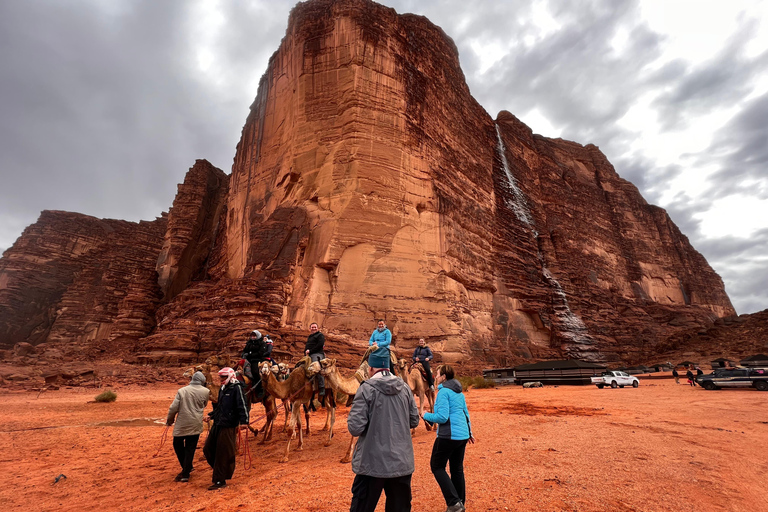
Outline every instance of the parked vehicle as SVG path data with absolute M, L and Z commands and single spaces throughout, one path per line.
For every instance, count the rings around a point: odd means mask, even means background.
M 631 386 L 635 388 L 639 387 L 639 382 L 638 378 L 630 375 L 622 371 L 606 371 L 600 376 L 591 378 L 592 383 L 601 389 L 606 386 L 623 388 L 626 386 Z
M 719 368 L 709 374 L 699 376 L 695 379 L 701 386 L 708 390 L 713 390 L 731 387 L 753 387 L 761 391 L 768 391 L 768 369 L 754 368 L 737 368 L 733 369 Z

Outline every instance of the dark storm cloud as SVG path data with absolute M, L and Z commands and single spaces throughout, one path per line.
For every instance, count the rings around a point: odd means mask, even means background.
M 729 294 L 736 309 L 739 313 L 760 311 L 768 308 L 768 289 L 765 278 L 768 273 L 768 261 L 765 257 L 768 252 L 768 229 L 762 229 L 748 238 L 727 237 L 716 239 L 702 239 L 698 241 L 697 248 L 708 257 L 708 261 L 718 272 L 726 284 L 726 290 Z
M 33 223 L 42 209 L 63 209 L 97 216 L 136 220 L 153 218 L 172 205 L 175 189 L 196 158 L 206 158 L 229 173 L 239 133 L 256 92 L 243 77 L 263 73 L 268 55 L 275 50 L 284 31 L 288 8 L 249 12 L 250 6 L 230 7 L 228 28 L 213 43 L 224 58 L 218 60 L 220 74 L 207 77 L 197 69 L 196 42 L 208 32 L 191 3 L 180 1 L 106 2 L 24 1 L 0 3 L 0 110 L 4 113 L 0 125 L 0 219 L 0 251 L 9 246 L 22 230 L 12 233 L 12 227 Z
M 752 58 L 746 56 L 745 48 L 750 39 L 756 35 L 757 27 L 754 21 L 742 19 L 738 29 L 722 50 L 712 58 L 697 66 L 687 66 L 679 60 L 667 67 L 659 82 L 673 85 L 655 99 L 653 104 L 658 110 L 663 129 L 667 130 L 681 127 L 693 116 L 708 113 L 714 109 L 737 103 L 752 90 L 754 78 L 758 76 L 761 70 L 765 70 L 768 53 Z
M 768 93 L 748 102 L 739 114 L 718 131 L 708 152 L 718 158 L 721 169 L 709 177 L 713 197 L 723 197 L 731 194 L 747 192 L 763 199 L 768 199 L 768 137 Z

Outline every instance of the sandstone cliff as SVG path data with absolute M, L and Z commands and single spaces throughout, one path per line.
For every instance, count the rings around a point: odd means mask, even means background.
M 567 356 L 600 361 L 644 362 L 663 340 L 680 331 L 705 328 L 734 312 L 719 277 L 660 208 L 647 204 L 633 185 L 621 179 L 597 147 L 540 137 L 506 111 L 493 120 L 469 94 L 455 46 L 446 34 L 423 17 L 402 14 L 366 0 L 310 0 L 294 7 L 283 42 L 271 59 L 243 129 L 229 179 L 207 163 L 197 162 L 180 188 L 157 251 L 157 279 L 155 301 L 146 287 L 119 320 L 146 326 L 151 315 L 157 325 L 135 345 L 134 359 L 194 361 L 207 353 L 241 348 L 245 332 L 257 327 L 279 337 L 277 347 L 284 356 L 299 354 L 311 321 L 318 321 L 329 338 L 329 352 L 351 363 L 360 356 L 377 318 L 385 318 L 401 351 L 410 351 L 420 336 L 427 339 L 443 360 L 481 365 L 509 364 L 523 359 Z M 38 292 L 49 307 L 16 306 L 26 317 L 47 315 L 71 284 L 52 280 Z M 14 327 L 14 340 L 30 339 L 31 331 Z M 11 253 L 26 254 L 28 243 L 16 244 Z M 62 270 L 64 280 L 81 268 Z M 136 340 L 142 329 L 133 329 L 129 337 Z

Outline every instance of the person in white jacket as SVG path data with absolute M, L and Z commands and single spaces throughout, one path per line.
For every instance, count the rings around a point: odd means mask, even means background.
M 171 426 L 175 423 L 173 434 L 173 446 L 182 470 L 174 479 L 179 482 L 188 482 L 193 466 L 193 461 L 199 437 L 203 430 L 203 414 L 210 396 L 210 391 L 205 386 L 206 380 L 203 374 L 198 371 L 193 374 L 189 385 L 182 388 L 178 391 L 174 400 L 169 408 L 166 425 Z

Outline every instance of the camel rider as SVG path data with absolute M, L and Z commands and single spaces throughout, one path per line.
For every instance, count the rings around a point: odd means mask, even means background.
M 377 329 L 374 330 L 369 339 L 369 346 L 373 348 L 371 356 L 375 355 L 378 357 L 390 357 L 390 372 L 394 374 L 394 365 L 392 364 L 389 347 L 392 340 L 392 335 L 390 331 L 387 327 L 383 319 L 379 319 L 377 326 Z
M 420 363 L 424 369 L 429 387 L 430 390 L 434 391 L 434 382 L 430 367 L 430 361 L 433 360 L 433 354 L 430 348 L 426 344 L 425 340 L 422 338 L 418 340 L 418 345 L 415 349 L 411 361 Z
M 312 362 L 315 362 L 325 358 L 324 349 L 324 345 L 325 339 L 323 334 L 319 331 L 319 327 L 317 323 L 314 322 L 310 324 L 310 334 L 307 339 L 305 347 L 305 354 L 310 357 Z M 321 397 L 325 395 L 325 382 L 322 374 L 318 374 L 317 379 L 318 393 Z
M 250 333 L 241 357 L 250 363 L 251 369 L 258 368 L 259 363 L 267 360 L 272 361 L 271 356 L 273 346 L 273 342 L 269 338 L 264 336 L 258 330 L 254 330 Z M 253 389 L 251 394 L 253 399 L 260 400 L 263 396 L 263 387 L 260 378 L 255 379 Z

